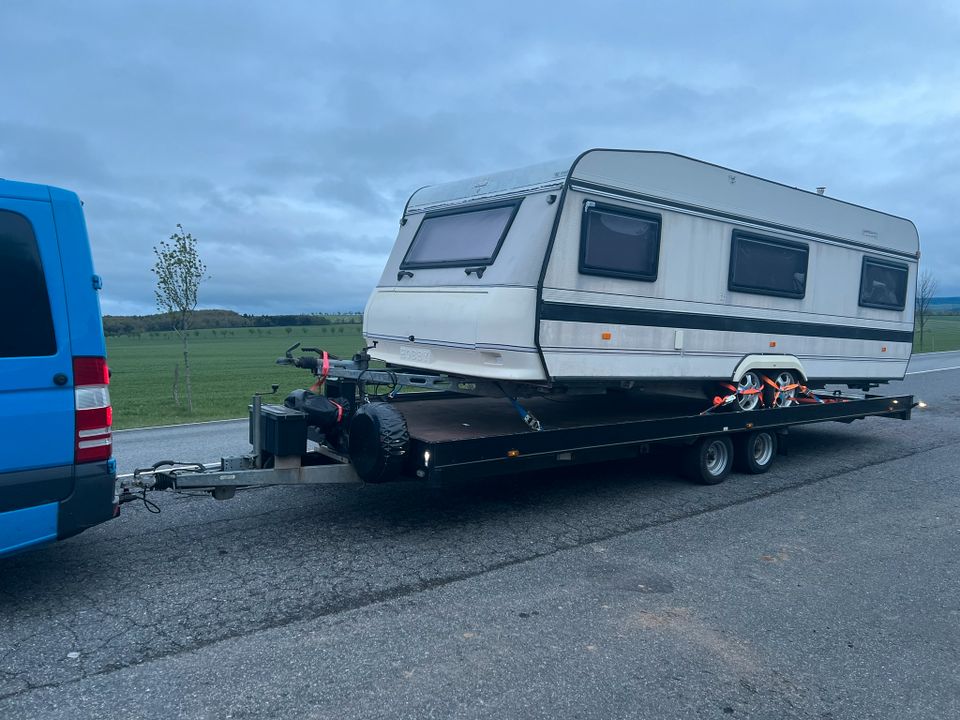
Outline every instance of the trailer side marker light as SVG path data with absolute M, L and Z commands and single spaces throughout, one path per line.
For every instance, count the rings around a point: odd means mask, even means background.
M 887 347 L 882 345 L 881 352 L 887 352 Z
M 604 340 L 611 340 L 612 336 L 612 332 L 602 332 L 600 337 Z
M 512 458 L 517 457 L 520 455 L 520 451 L 516 449 L 512 449 L 507 451 L 507 456 Z
M 752 422 L 748 422 L 745 426 L 745 429 L 752 429 L 754 425 Z
M 777 344 L 776 341 L 770 341 L 769 343 L 769 347 L 774 348 L 778 345 Z

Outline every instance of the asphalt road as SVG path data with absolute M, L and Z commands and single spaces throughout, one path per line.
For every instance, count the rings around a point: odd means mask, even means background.
M 916 393 L 931 405 L 908 422 L 880 419 L 795 430 L 790 451 L 765 477 L 736 476 L 716 487 L 692 486 L 670 474 L 671 456 L 488 481 L 433 492 L 413 485 L 248 490 L 229 502 L 182 496 L 159 496 L 160 516 L 129 504 L 120 518 L 71 540 L 0 562 L 0 718 L 199 717 L 425 717 L 566 718 L 571 717 L 960 718 L 960 570 L 960 498 L 956 457 L 960 448 L 960 369 L 911 375 L 888 391 Z M 155 459 L 164 436 L 181 460 L 247 449 L 236 427 L 224 422 L 191 429 L 206 438 L 191 448 L 176 430 L 118 434 L 117 453 L 124 465 Z M 960 365 L 944 353 L 937 367 Z

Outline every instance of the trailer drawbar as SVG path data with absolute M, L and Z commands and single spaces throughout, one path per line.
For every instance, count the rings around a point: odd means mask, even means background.
M 249 409 L 250 453 L 206 464 L 163 461 L 118 478 L 117 495 L 120 502 L 145 499 L 147 491 L 207 491 L 216 499 L 231 499 L 238 489 L 274 485 L 310 485 L 413 480 L 439 485 L 448 480 L 514 473 L 639 456 L 658 443 L 680 447 L 680 470 L 692 480 L 706 484 L 721 483 L 734 468 L 753 475 L 766 472 L 784 449 L 790 427 L 829 421 L 850 422 L 872 416 L 907 420 L 919 404 L 912 396 L 855 395 L 790 387 L 790 401 L 759 402 L 754 410 L 743 411 L 733 395 L 718 395 L 706 410 L 702 400 L 610 390 L 600 395 L 556 394 L 520 398 L 511 393 L 519 388 L 508 383 L 466 380 L 390 367 L 372 368 L 367 347 L 345 361 L 317 348 L 302 348 L 306 354 L 294 357 L 297 343 L 277 363 L 309 370 L 316 378 L 311 388 L 290 392 L 281 405 L 263 402 L 278 391 L 254 394 Z M 784 390 L 771 383 L 773 394 Z

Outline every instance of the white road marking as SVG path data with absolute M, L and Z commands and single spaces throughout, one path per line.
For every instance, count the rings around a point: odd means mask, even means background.
M 960 366 L 950 366 L 952 367 L 939 368 L 907 372 L 906 375 L 911 375 L 922 374 L 954 370 L 960 370 Z
M 122 429 L 113 431 L 114 434 L 145 430 L 151 430 L 175 428 L 184 428 L 199 425 L 244 421 L 248 418 L 231 418 L 227 419 L 205 421 L 201 421 L 189 423 L 174 424 L 157 426 L 148 426 Z

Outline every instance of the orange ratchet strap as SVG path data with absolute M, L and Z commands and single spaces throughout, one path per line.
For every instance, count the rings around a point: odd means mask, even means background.
M 318 392 L 322 387 L 328 376 L 330 367 L 329 360 L 329 355 L 327 351 L 322 351 L 322 364 L 321 373 L 317 380 L 310 389 L 311 392 Z M 341 409 L 341 415 L 342 413 L 342 407 Z

